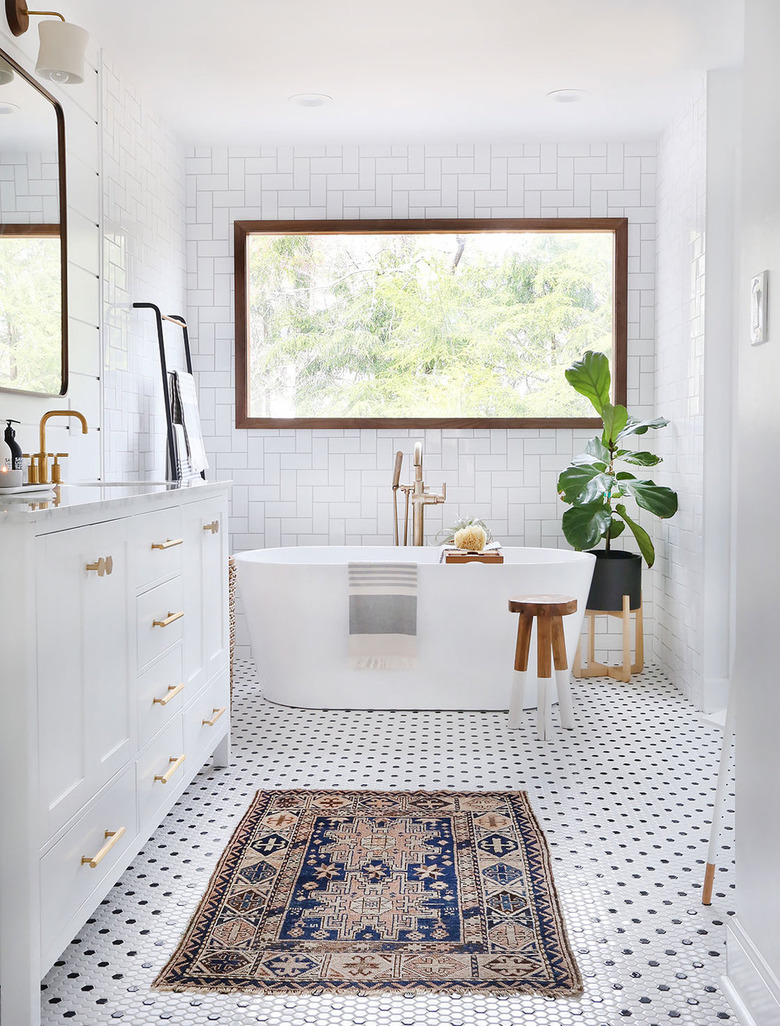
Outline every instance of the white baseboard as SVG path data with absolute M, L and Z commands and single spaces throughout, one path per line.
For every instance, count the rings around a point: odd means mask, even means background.
M 722 979 L 725 992 L 732 1006 L 741 1026 L 780 1026 L 780 981 L 754 944 L 737 919 L 731 918 L 727 925 L 727 976 Z

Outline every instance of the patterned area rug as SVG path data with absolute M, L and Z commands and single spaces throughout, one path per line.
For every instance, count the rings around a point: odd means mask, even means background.
M 157 989 L 205 992 L 259 992 L 424 990 L 535 993 L 557 996 L 582 994 L 581 977 L 569 946 L 555 889 L 546 842 L 524 792 L 276 790 L 259 792 L 231 839 L 180 944 L 154 984 Z

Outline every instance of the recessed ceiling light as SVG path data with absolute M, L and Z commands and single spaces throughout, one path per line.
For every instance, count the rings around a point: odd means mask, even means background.
M 333 97 L 327 94 L 321 93 L 298 93 L 288 97 L 289 102 L 304 107 L 318 107 L 323 106 L 333 101 Z
M 588 98 L 590 94 L 587 90 L 581 89 L 560 89 L 554 90 L 546 94 L 547 98 L 559 103 L 576 103 Z
M 21 108 L 16 104 L 9 101 L 2 101 L 0 104 L 0 116 L 5 115 L 12 115 L 18 113 Z

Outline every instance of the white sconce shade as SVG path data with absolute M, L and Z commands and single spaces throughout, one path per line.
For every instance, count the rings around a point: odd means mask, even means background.
M 69 22 L 54 20 L 45 20 L 38 25 L 40 42 L 36 72 L 42 76 L 60 84 L 78 84 L 84 81 L 85 73 L 85 53 L 89 36 L 86 30 Z
M 0 86 L 8 84 L 13 81 L 14 77 L 13 69 L 11 67 L 4 59 L 0 58 Z

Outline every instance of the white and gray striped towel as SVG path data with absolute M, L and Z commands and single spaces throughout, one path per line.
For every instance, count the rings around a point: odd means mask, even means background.
M 349 562 L 348 567 L 349 601 L 349 664 L 352 669 L 380 669 L 403 670 L 413 669 L 417 662 L 417 563 L 387 563 Z
M 181 371 L 171 371 L 173 380 L 175 403 L 174 421 L 179 421 L 183 426 L 186 439 L 187 454 L 192 472 L 196 474 L 209 468 L 203 441 L 196 388 L 194 378 L 191 374 Z

